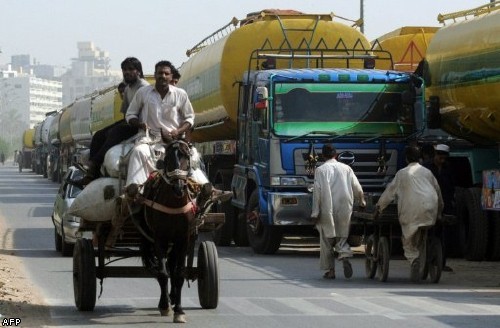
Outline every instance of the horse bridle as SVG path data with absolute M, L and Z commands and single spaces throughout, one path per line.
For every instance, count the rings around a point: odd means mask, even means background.
M 187 155 L 188 159 L 188 166 L 187 170 L 177 169 L 170 171 L 166 171 L 166 167 L 160 174 L 167 184 L 172 184 L 172 180 L 187 180 L 190 174 L 191 162 L 191 155 L 190 150 L 189 152 L 190 147 L 188 143 L 182 140 L 174 140 L 168 144 L 165 148 L 165 154 L 167 154 L 169 148 L 177 146 L 180 151 L 180 145 L 185 146 L 188 151 Z

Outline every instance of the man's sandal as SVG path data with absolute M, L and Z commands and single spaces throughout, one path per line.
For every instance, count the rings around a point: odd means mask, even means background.
M 331 280 L 335 279 L 335 272 L 331 270 L 327 271 L 323 276 L 324 279 L 333 279 Z

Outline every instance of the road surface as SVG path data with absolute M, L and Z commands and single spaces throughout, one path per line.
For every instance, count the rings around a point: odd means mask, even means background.
M 450 260 L 449 264 L 455 269 L 455 273 L 444 273 L 440 284 L 423 283 L 417 286 L 409 282 L 409 268 L 404 260 L 391 260 L 389 278 L 386 283 L 365 279 L 364 274 L 364 259 L 360 254 L 353 259 L 354 277 L 348 280 L 343 278 L 340 265 L 336 280 L 323 280 L 318 269 L 318 247 L 315 240 L 299 239 L 287 239 L 286 244 L 275 256 L 256 255 L 248 248 L 227 247 L 219 248 L 221 288 L 219 305 L 216 310 L 202 310 L 199 305 L 196 282 L 183 289 L 183 304 L 187 313 L 188 327 L 402 327 L 500 327 L 500 264 L 492 262 L 466 262 L 462 260 Z M 28 281 L 35 285 L 45 302 L 42 310 L 47 310 L 51 318 L 51 327 L 162 327 L 173 318 L 160 317 L 156 307 L 160 295 L 155 279 L 105 279 L 102 293 L 93 312 L 78 312 L 74 305 L 72 279 L 72 258 L 65 258 L 55 251 L 53 226 L 50 218 L 57 185 L 31 172 L 18 173 L 16 166 L 0 166 L 0 220 L 5 229 L 1 236 L 12 240 L 12 246 L 3 245 L 3 252 L 13 252 L 23 261 Z M 139 265 L 140 259 L 129 259 L 127 263 Z M 35 315 L 28 312 L 24 316 Z

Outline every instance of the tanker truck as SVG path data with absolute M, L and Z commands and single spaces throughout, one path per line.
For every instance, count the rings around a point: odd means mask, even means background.
M 75 100 L 72 104 L 62 109 L 59 121 L 58 130 L 53 130 L 54 141 L 60 143 L 59 147 L 58 160 L 59 177 L 62 177 L 67 171 L 69 166 L 76 162 L 82 162 L 81 157 L 84 151 L 88 152 L 89 147 L 94 133 L 122 119 L 123 115 L 120 111 L 122 101 L 116 86 L 113 86 Z
M 47 164 L 47 177 L 54 182 L 61 182 L 60 170 L 59 165 L 60 140 L 59 133 L 59 126 L 60 118 L 62 115 L 62 111 L 58 111 L 54 116 L 50 124 L 47 139 L 43 141 L 46 143 L 49 150 Z
M 438 20 L 445 25 L 436 32 L 427 50 L 423 73 L 427 88 L 429 133 L 421 139 L 445 142 L 451 147 L 450 158 L 451 165 L 455 172 L 457 215 L 458 222 L 454 227 L 451 244 L 455 255 L 462 255 L 471 260 L 481 260 L 485 258 L 492 260 L 500 260 L 500 169 L 499 162 L 500 124 L 500 45 L 500 1 L 465 11 L 439 16 Z M 441 132 L 439 128 L 443 128 L 448 134 Z
M 420 62 L 424 59 L 428 46 L 439 27 L 417 26 L 404 26 L 379 37 L 371 43 L 375 49 L 382 49 L 390 53 L 394 64 L 394 69 L 398 71 L 411 72 L 415 72 Z M 386 61 L 387 62 L 380 62 L 377 66 L 378 69 L 393 69 L 390 66 L 390 62 Z
M 24 169 L 30 169 L 32 166 L 32 154 L 34 147 L 34 139 L 35 129 L 28 129 L 23 132 L 23 140 L 21 152 L 21 156 L 17 157 L 19 168 L 19 173 Z
M 33 154 L 33 159 L 35 171 L 35 173 L 43 175 L 46 179 L 47 175 L 47 170 L 49 154 L 51 150 L 51 146 L 48 142 L 48 138 L 50 126 L 55 116 L 56 112 L 55 111 L 46 113 L 46 118 L 35 126 L 34 144 L 35 148 Z
M 339 160 L 352 166 L 365 191 L 378 196 L 398 170 L 405 165 L 402 152 L 409 139 L 425 127 L 423 122 L 424 106 L 414 107 L 416 101 L 415 86 L 424 87 L 421 80 L 405 72 L 372 69 L 379 61 L 391 59 L 386 51 L 372 49 L 367 39 L 355 28 L 339 22 L 331 15 L 317 15 L 277 11 L 264 11 L 250 14 L 243 20 L 234 19 L 187 52 L 189 59 L 179 68 L 182 76 L 179 86 L 187 91 L 195 110 L 196 116 L 192 138 L 205 161 L 208 175 L 214 185 L 233 191 L 233 198 L 230 204 L 217 209 L 225 212 L 226 222 L 214 237 L 218 245 L 229 245 L 233 240 L 238 245 L 250 245 L 256 253 L 272 254 L 278 250 L 284 234 L 306 234 L 313 231 L 310 220 L 314 169 L 324 161 L 320 150 L 325 143 L 334 143 L 338 150 Z

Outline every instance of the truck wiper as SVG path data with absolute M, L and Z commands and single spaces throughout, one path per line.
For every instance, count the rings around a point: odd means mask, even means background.
M 324 135 L 333 136 L 337 136 L 337 133 L 333 131 L 311 131 L 302 135 L 296 136 L 288 139 L 284 141 L 286 143 L 302 138 L 312 135 Z

